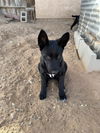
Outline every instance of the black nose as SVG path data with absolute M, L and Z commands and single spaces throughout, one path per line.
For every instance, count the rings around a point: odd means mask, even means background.
M 59 72 L 55 70 L 56 71 L 52 71 L 52 74 L 57 74 Z

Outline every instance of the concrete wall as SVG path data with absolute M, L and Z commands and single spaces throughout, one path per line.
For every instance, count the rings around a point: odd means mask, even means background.
M 80 14 L 80 4 L 81 0 L 35 0 L 36 12 L 36 17 L 39 18 L 68 18 L 72 16 L 72 14 Z
M 100 40 L 100 0 L 82 0 L 81 9 L 80 18 L 80 22 L 78 32 L 79 30 L 80 34 L 88 34 L 86 33 L 93 35 L 99 42 Z
M 74 37 L 75 42 L 76 46 L 76 47 L 78 50 L 79 55 L 83 63 L 89 72 L 90 71 L 100 71 L 100 0 L 82 0 L 81 6 L 80 19 L 79 25 L 78 28 L 78 32 L 75 32 Z

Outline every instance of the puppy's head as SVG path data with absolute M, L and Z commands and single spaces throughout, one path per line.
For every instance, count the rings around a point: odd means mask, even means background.
M 69 35 L 70 36 L 68 32 L 63 35 L 60 39 L 54 40 L 49 40 L 47 35 L 45 31 L 43 30 L 41 30 L 38 37 L 38 43 L 41 53 L 44 64 L 45 63 L 48 74 L 54 74 L 54 75 L 58 73 L 60 71 L 62 64 L 63 58 L 62 56 L 63 50 L 67 43 L 69 39 Z

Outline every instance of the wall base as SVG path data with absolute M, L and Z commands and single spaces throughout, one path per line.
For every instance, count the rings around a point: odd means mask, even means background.
M 75 31 L 74 33 L 74 37 L 76 48 L 78 52 L 79 56 L 83 63 L 85 67 L 88 72 L 96 71 L 100 71 L 100 59 L 97 59 L 97 56 L 90 48 L 84 41 L 84 40 L 80 35 L 78 31 Z

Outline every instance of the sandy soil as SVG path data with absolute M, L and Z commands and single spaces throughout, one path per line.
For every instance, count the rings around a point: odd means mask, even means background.
M 73 32 L 69 30 L 72 20 L 44 20 L 46 21 L 38 20 L 36 24 L 30 23 L 24 23 L 14 22 L 8 23 L 6 19 L 0 17 L 0 133 L 61 133 L 100 133 L 100 72 L 87 73 L 84 68 L 81 62 L 78 58 L 75 49 L 73 38 Z M 70 40 L 64 51 L 64 56 L 65 60 L 68 64 L 68 71 L 65 78 L 66 93 L 68 96 L 68 101 L 63 102 L 58 99 L 58 90 L 55 81 L 53 81 L 49 84 L 48 91 L 48 95 L 46 100 L 40 101 L 38 96 L 40 91 L 40 76 L 37 67 L 39 61 L 40 53 L 37 43 L 37 37 L 39 32 L 41 28 L 46 30 L 48 34 L 50 39 L 54 39 L 59 37 L 68 30 L 70 32 L 71 36 Z

